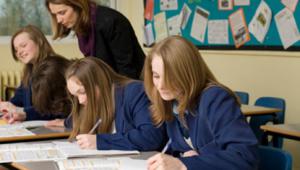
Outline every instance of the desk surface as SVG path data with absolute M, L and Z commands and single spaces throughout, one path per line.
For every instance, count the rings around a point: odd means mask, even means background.
M 284 136 L 288 138 L 292 138 L 298 140 L 300 140 L 300 124 L 278 124 L 274 125 L 264 125 L 260 127 L 261 129 L 267 133 L 269 133 L 276 134 L 280 136 Z
M 33 135 L 27 136 L 7 137 L 0 137 L 0 143 L 17 142 L 24 141 L 43 140 L 43 139 L 66 138 L 70 135 L 70 130 L 66 129 L 62 127 L 55 127 L 51 128 L 43 127 L 38 127 L 36 128 L 30 129 L 30 131 L 37 135 Z
M 242 113 L 246 116 L 250 116 L 265 115 L 269 115 L 276 114 L 276 113 L 281 111 L 280 109 L 274 108 L 264 107 L 260 106 L 248 105 L 241 105 L 241 109 Z
M 54 170 L 59 170 L 57 164 L 53 161 L 46 161 L 42 162 L 32 162 L 16 163 L 12 163 L 11 166 L 20 170 Z M 133 159 L 147 159 L 156 153 L 158 152 L 142 152 L 138 155 L 130 155 L 129 157 Z M 128 158 L 128 155 L 127 156 Z

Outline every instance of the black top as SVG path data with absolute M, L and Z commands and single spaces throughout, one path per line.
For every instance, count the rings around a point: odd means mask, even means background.
M 143 67 L 145 56 L 144 52 L 139 44 L 134 31 L 130 23 L 127 18 L 117 11 L 110 8 L 101 6 L 97 6 L 96 17 L 95 34 L 95 57 L 99 58 L 108 64 L 117 72 L 121 74 L 135 79 L 139 78 Z

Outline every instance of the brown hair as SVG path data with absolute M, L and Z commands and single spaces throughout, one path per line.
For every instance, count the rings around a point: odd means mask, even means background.
M 145 90 L 152 103 L 150 107 L 152 114 L 152 118 L 155 124 L 159 125 L 165 121 L 171 120 L 174 118 L 172 112 L 172 101 L 164 101 L 155 87 L 152 78 L 153 76 L 151 63 L 153 58 L 155 55 L 161 57 L 163 61 L 164 71 L 163 79 L 165 87 L 173 91 L 180 91 L 180 94 L 177 100 L 178 104 L 177 109 L 180 118 L 185 124 L 184 115 L 184 111 L 188 110 L 193 113 L 196 106 L 199 101 L 199 97 L 204 89 L 212 84 L 223 87 L 234 96 L 232 91 L 223 85 L 219 83 L 206 64 L 195 46 L 190 42 L 179 36 L 172 36 L 165 39 L 154 46 L 148 55 L 145 60 L 144 71 Z
M 39 64 L 34 71 L 32 75 L 32 102 L 35 109 L 42 114 L 63 114 L 68 115 L 71 110 L 71 103 L 69 99 L 67 94 L 66 83 L 64 75 L 66 70 L 70 63 L 71 62 L 67 59 L 57 55 L 57 56 L 48 57 Z
M 57 20 L 56 16 L 52 14 L 49 8 L 49 4 L 63 4 L 72 7 L 74 11 L 78 14 L 78 20 L 75 25 L 72 29 L 73 30 L 74 30 L 76 34 L 80 34 L 84 35 L 88 34 L 88 31 L 91 25 L 90 10 L 90 5 L 95 4 L 93 1 L 89 0 L 45 0 L 45 5 L 47 9 L 51 16 L 52 26 L 53 35 L 53 39 L 62 38 L 66 37 L 70 32 L 71 30 L 70 28 L 67 28 L 57 22 Z
M 101 60 L 94 57 L 86 57 L 74 62 L 67 70 L 66 75 L 66 80 L 74 76 L 80 81 L 79 83 L 84 87 L 87 98 L 87 105 L 85 106 L 80 105 L 76 97 L 71 97 L 73 108 L 72 106 L 73 125 L 73 129 L 71 134 L 70 139 L 81 133 L 88 133 L 96 122 L 101 118 L 102 121 L 100 125 L 97 130 L 97 133 L 107 133 L 111 131 L 114 118 L 115 105 L 114 100 L 114 93 L 115 87 L 121 87 L 130 82 L 131 80 L 126 77 L 122 76 L 118 74 L 111 68 Z
M 47 57 L 50 56 L 55 55 L 55 53 L 53 49 L 43 33 L 42 32 L 41 30 L 36 27 L 32 25 L 28 25 L 15 32 L 11 39 L 11 50 L 14 60 L 18 61 L 18 59 L 16 55 L 16 51 L 13 42 L 14 44 L 14 40 L 19 34 L 23 33 L 27 33 L 28 34 L 30 39 L 38 46 L 39 53 L 37 57 L 36 55 L 36 60 L 34 60 L 34 63 L 30 63 L 26 64 L 23 70 L 22 81 L 22 83 L 24 87 L 28 87 L 29 83 L 29 80 L 34 68 L 34 66 L 42 61 Z

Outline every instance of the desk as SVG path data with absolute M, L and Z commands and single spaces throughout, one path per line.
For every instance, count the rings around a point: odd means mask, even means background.
M 276 113 L 281 111 L 281 109 L 265 107 L 260 106 L 248 105 L 241 105 L 241 109 L 242 113 L 246 116 L 253 116 L 268 115 L 272 115 L 276 116 Z
M 58 167 L 54 161 L 45 161 L 43 162 L 31 162 L 17 163 L 13 163 L 10 165 L 14 168 L 21 170 L 42 170 L 59 170 Z M 128 157 L 135 159 L 147 159 L 153 155 L 157 153 L 158 152 L 142 152 L 138 155 L 131 155 Z
M 63 128 L 64 127 L 55 127 L 51 128 L 43 127 L 39 127 L 31 129 L 30 130 L 30 131 L 37 135 L 26 136 L 10 137 L 0 137 L 0 143 L 17 142 L 25 141 L 42 140 L 54 139 L 65 138 L 69 137 L 71 130 Z
M 275 147 L 278 146 L 278 140 L 277 142 L 278 136 L 283 137 L 300 141 L 300 124 L 278 124 L 276 125 L 264 125 L 260 127 L 263 131 L 264 131 L 262 144 L 266 144 L 267 143 L 268 135 L 272 135 L 274 140 L 274 145 Z

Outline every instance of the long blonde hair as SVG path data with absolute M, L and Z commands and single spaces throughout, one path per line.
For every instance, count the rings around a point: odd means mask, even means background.
M 184 123 L 184 114 L 185 110 L 194 111 L 199 101 L 199 97 L 204 89 L 211 84 L 222 86 L 233 95 L 232 91 L 223 85 L 219 83 L 202 58 L 196 47 L 190 42 L 179 36 L 171 36 L 160 42 L 154 46 L 148 55 L 145 60 L 144 71 L 145 90 L 152 103 L 150 107 L 152 114 L 152 118 L 155 124 L 159 125 L 165 121 L 172 120 L 173 119 L 172 108 L 172 101 L 164 101 L 155 87 L 152 78 L 153 76 L 151 63 L 153 58 L 155 55 L 161 57 L 163 61 L 164 73 L 164 84 L 166 88 L 175 91 L 179 91 L 180 96 L 176 99 L 178 103 L 177 109 L 180 118 Z
M 115 72 L 106 64 L 101 60 L 94 57 L 86 57 L 76 61 L 67 69 L 66 74 L 66 80 L 74 76 L 79 80 L 81 84 L 84 88 L 87 96 L 87 105 L 85 106 L 80 105 L 78 100 L 75 96 L 71 97 L 72 102 L 72 106 L 73 128 L 70 138 L 71 139 L 77 135 L 83 133 L 88 133 L 96 122 L 101 118 L 102 121 L 96 132 L 99 133 L 109 133 L 112 128 L 112 123 L 114 119 L 115 104 L 114 91 L 116 87 L 121 87 L 132 81 L 128 78 L 120 75 Z
M 38 55 L 34 61 L 34 63 L 30 63 L 26 64 L 23 70 L 22 79 L 22 84 L 24 87 L 28 87 L 30 78 L 35 66 L 45 59 L 47 57 L 51 56 L 55 56 L 56 54 L 50 44 L 41 30 L 36 27 L 32 25 L 28 25 L 15 32 L 11 39 L 11 52 L 15 61 L 18 61 L 18 58 L 16 54 L 16 50 L 14 46 L 14 41 L 16 37 L 22 33 L 26 33 L 28 34 L 30 39 L 34 42 L 37 47 L 39 51 Z

